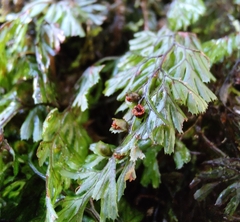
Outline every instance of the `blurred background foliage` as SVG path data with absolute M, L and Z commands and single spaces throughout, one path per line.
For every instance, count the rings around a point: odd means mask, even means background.
M 63 0 L 59 1 L 47 0 L 1 0 L 0 13 L 0 221 L 171 221 L 240 221 L 239 209 L 240 191 L 239 170 L 240 162 L 239 158 L 240 70 L 239 52 L 240 42 L 240 0 L 234 0 L 165 0 L 107 1 L 85 0 Z

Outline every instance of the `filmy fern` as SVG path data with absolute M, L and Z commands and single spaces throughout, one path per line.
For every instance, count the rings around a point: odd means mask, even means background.
M 56 96 L 55 84 L 51 78 L 51 66 L 52 58 L 59 53 L 62 43 L 68 38 L 74 36 L 85 37 L 88 29 L 102 25 L 107 13 L 106 6 L 102 4 L 97 4 L 95 0 L 54 1 L 48 0 L 36 0 L 26 5 L 20 13 L 7 15 L 8 21 L 0 29 L 0 56 L 0 84 L 6 91 L 0 102 L 0 128 L 5 127 L 8 122 L 21 111 L 27 114 L 20 129 L 21 139 L 39 142 L 37 154 L 41 171 L 36 174 L 45 174 L 46 192 L 46 221 L 83 221 L 85 211 L 90 212 L 93 218 L 101 221 L 116 220 L 121 213 L 119 209 L 126 204 L 123 198 L 126 182 L 135 180 L 137 176 L 136 169 L 141 163 L 144 167 L 140 183 L 145 186 L 151 185 L 156 189 L 161 182 L 161 175 L 158 164 L 157 156 L 160 151 L 172 156 L 178 170 L 191 160 L 190 152 L 178 135 L 183 133 L 183 124 L 190 115 L 197 115 L 205 112 L 210 102 L 215 101 L 216 97 L 206 84 L 216 80 L 210 71 L 211 64 L 232 53 L 238 47 L 239 35 L 230 37 L 231 44 L 224 39 L 210 41 L 202 44 L 194 33 L 178 31 L 184 30 L 198 20 L 207 11 L 202 0 L 186 0 L 173 1 L 167 14 L 168 26 L 164 26 L 157 32 L 146 30 L 135 33 L 134 38 L 129 41 L 129 51 L 115 61 L 116 65 L 110 78 L 105 83 L 104 96 L 116 95 L 122 105 L 117 109 L 118 115 L 122 115 L 122 119 L 113 118 L 113 122 L 110 130 L 114 133 L 124 132 L 126 136 L 118 145 L 107 144 L 100 141 L 93 143 L 83 125 L 89 120 L 90 94 L 101 80 L 101 75 L 104 65 L 92 65 L 84 71 L 76 85 L 76 96 L 61 113 Z M 225 49 L 221 55 L 211 51 L 212 46 L 218 44 Z M 212 184 L 207 187 L 209 192 L 216 184 Z M 142 216 L 138 213 L 136 217 L 140 220 Z M 16 64 L 23 69 L 15 68 Z M 10 76 L 6 81 L 5 75 Z M 9 49 L 5 50 L 5 44 Z M 221 205 L 221 199 L 217 202 Z M 28 40 L 22 37 L 27 36 Z M 238 188 L 238 184 L 233 184 Z
M 66 198 L 62 204 L 65 208 L 68 204 L 68 209 L 63 208 L 60 214 L 59 221 L 66 220 L 69 214 L 74 214 L 76 218 L 81 219 L 83 214 L 82 207 L 86 206 L 91 197 L 95 200 L 101 199 L 101 212 L 100 217 L 104 222 L 106 218 L 117 219 L 117 201 L 113 198 L 117 196 L 119 201 L 123 193 L 127 180 L 131 181 L 136 178 L 135 168 L 137 160 L 142 159 L 145 166 L 145 175 L 152 175 L 151 178 L 144 176 L 141 181 L 145 186 L 151 183 L 154 187 L 158 187 L 160 182 L 160 173 L 156 162 L 153 162 L 158 152 L 163 149 L 166 154 L 174 153 L 174 158 L 177 168 L 180 168 L 191 159 L 188 149 L 175 136 L 175 130 L 182 133 L 182 125 L 186 117 L 181 106 L 186 106 L 191 113 L 196 114 L 204 112 L 207 107 L 207 103 L 216 99 L 216 97 L 207 87 L 204 83 L 215 79 L 209 71 L 210 64 L 207 58 L 200 50 L 200 44 L 195 35 L 188 33 L 173 33 L 165 27 L 157 33 L 147 32 L 141 32 L 136 34 L 136 38 L 130 41 L 130 51 L 119 60 L 115 73 L 110 80 L 107 81 L 104 93 L 107 96 L 111 95 L 117 91 L 122 89 L 117 98 L 124 103 L 119 110 L 128 110 L 123 118 L 128 124 L 128 134 L 121 144 L 117 147 L 112 149 L 109 157 L 103 156 L 97 151 L 94 164 L 90 164 L 91 168 L 87 167 L 84 171 L 80 188 L 75 197 Z M 137 93 L 140 97 L 136 104 L 132 104 L 132 102 L 125 101 L 125 96 L 132 92 Z M 137 106 L 143 107 L 144 112 L 142 116 L 134 115 L 133 111 Z M 105 158 L 105 166 L 101 169 L 97 169 L 98 164 Z M 111 126 L 117 130 L 122 127 L 120 122 L 115 121 L 115 125 Z M 124 165 L 120 175 L 116 175 L 116 169 L 120 169 Z M 106 207 L 109 200 L 111 207 Z M 110 164 L 112 169 L 108 169 Z M 90 74 L 89 78 L 93 78 Z M 104 145 L 104 149 L 108 148 Z

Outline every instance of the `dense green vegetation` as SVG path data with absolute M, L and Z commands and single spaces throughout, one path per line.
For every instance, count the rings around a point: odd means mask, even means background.
M 0 221 L 135 221 L 240 221 L 239 209 L 240 195 L 239 123 L 240 105 L 239 99 L 240 73 L 239 49 L 240 45 L 240 0 L 181 0 L 167 1 L 139 0 L 133 1 L 55 0 L 10 1 L 2 0 L 1 7 L 0 28 Z

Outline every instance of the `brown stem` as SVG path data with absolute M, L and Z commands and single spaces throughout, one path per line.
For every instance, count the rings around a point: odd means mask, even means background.
M 87 211 L 99 222 L 100 221 L 100 217 L 98 213 L 95 209 L 92 197 L 89 202 L 90 202 L 91 207 L 90 208 L 86 208 L 86 212 Z
M 149 30 L 148 21 L 148 15 L 147 4 L 147 0 L 142 0 L 140 4 L 140 5 L 142 9 L 144 21 L 144 30 Z
M 216 153 L 223 157 L 228 157 L 227 154 L 226 154 L 222 151 L 212 142 L 206 137 L 199 126 L 196 126 L 197 131 L 201 137 L 205 142 L 211 150 L 212 150 Z

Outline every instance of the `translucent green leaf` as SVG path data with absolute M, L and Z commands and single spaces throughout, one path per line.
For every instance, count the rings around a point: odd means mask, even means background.
M 203 49 L 204 51 L 210 59 L 211 63 L 214 64 L 214 63 L 222 61 L 224 58 L 229 56 L 232 55 L 232 52 L 237 50 L 239 46 L 240 42 L 240 37 L 239 33 L 235 33 L 228 36 L 218 39 L 214 39 L 203 43 Z
M 99 175 L 98 180 L 93 191 L 92 197 L 97 200 L 100 200 L 98 199 L 103 198 L 106 192 L 106 188 L 110 185 L 110 178 L 112 175 L 115 181 L 115 172 L 114 174 L 115 169 L 115 165 L 111 165 L 114 164 L 114 163 L 112 159 L 110 159 L 108 165 L 105 166 L 105 167 Z M 115 186 L 111 187 L 115 190 L 116 190 L 116 186 L 114 187 Z M 106 167 L 107 166 L 109 167 Z
M 176 139 L 176 144 L 174 153 L 173 155 L 176 166 L 177 169 L 181 169 L 185 163 L 187 163 L 191 160 L 191 156 L 189 151 L 186 147 L 181 141 L 177 140 Z
M 202 81 L 197 81 L 199 82 L 203 81 L 201 82 L 207 83 L 211 80 L 215 81 L 217 79 L 211 74 L 210 69 L 210 64 L 209 60 L 203 53 L 199 51 L 194 53 L 190 51 L 188 51 L 188 53 L 186 57 L 189 62 L 191 67 L 187 66 L 187 68 L 192 69 L 192 73 L 193 71 L 195 75 L 197 77 L 193 78 L 197 80 L 198 78 Z M 185 78 L 186 80 L 186 77 Z
M 90 67 L 84 72 L 79 81 L 79 91 L 73 103 L 73 106 L 77 106 L 81 107 L 81 110 L 84 111 L 88 108 L 88 101 L 87 97 L 92 87 L 97 84 L 100 78 L 99 73 L 102 69 L 105 66 L 94 66 Z
M 69 10 L 68 10 L 63 18 L 62 22 L 61 23 L 61 28 L 63 31 L 65 36 L 77 36 L 84 37 L 85 35 L 85 33 L 82 27 L 82 26 L 78 20 L 74 17 L 72 12 Z
M 59 213 L 58 211 L 58 221 L 61 222 L 67 221 L 72 222 L 82 221 L 83 215 L 85 208 L 91 197 L 91 193 L 89 192 L 88 191 L 84 197 L 75 196 L 73 197 L 68 196 L 61 202 L 59 203 L 62 205 L 62 209 Z
M 151 135 L 150 139 L 151 138 L 155 144 L 158 144 L 164 147 L 164 151 L 166 154 L 170 154 L 174 151 L 175 139 L 175 130 L 172 126 L 168 126 L 160 125 L 160 126 L 153 129 Z
M 111 95 L 119 89 L 123 88 L 127 83 L 129 80 L 129 72 L 127 71 L 123 72 L 121 72 L 117 75 L 113 78 L 115 79 L 111 79 L 106 82 L 106 87 L 104 91 L 104 93 L 106 96 L 110 96 Z
M 34 118 L 34 122 L 33 137 L 33 141 L 38 141 L 42 139 L 42 130 L 43 120 L 38 117 L 40 116 L 35 116 Z
M 190 33 L 173 33 L 165 28 L 163 28 L 156 34 L 152 32 L 143 32 L 136 34 L 134 39 L 130 41 L 130 51 L 120 58 L 112 76 L 106 83 L 104 94 L 108 96 L 113 94 L 118 91 L 118 95 L 117 99 L 124 102 L 120 107 L 126 107 L 126 113 L 123 118 L 128 122 L 129 127 L 127 136 L 119 146 L 115 150 L 114 154 L 116 158 L 123 159 L 126 163 L 117 181 L 118 193 L 118 200 L 120 200 L 125 188 L 127 180 L 131 181 L 136 179 L 135 162 L 139 159 L 143 159 L 144 171 L 141 183 L 146 186 L 150 184 L 154 187 L 158 187 L 160 182 L 160 174 L 156 157 L 160 149 L 152 151 L 151 148 L 156 147 L 164 148 L 164 154 L 172 154 L 178 170 L 186 163 L 190 161 L 190 154 L 185 145 L 176 139 L 176 130 L 182 134 L 183 122 L 187 119 L 183 110 L 184 105 L 190 113 L 197 114 L 206 111 L 208 103 L 216 99 L 216 97 L 208 88 L 205 84 L 211 80 L 215 80 L 214 76 L 210 73 L 210 64 L 207 58 L 201 51 L 201 46 L 196 36 Z M 134 106 L 130 106 L 126 101 L 126 96 L 131 92 L 138 93 L 141 97 L 138 105 L 144 109 L 144 115 L 139 117 L 134 114 Z M 142 141 L 150 140 L 149 148 L 141 149 L 138 145 Z M 201 192 L 207 194 L 207 188 L 202 188 Z
M 122 171 L 121 172 L 120 176 L 118 177 L 117 184 L 117 199 L 119 202 L 124 193 L 124 191 L 126 187 L 126 176 L 129 171 L 133 168 L 135 167 L 135 163 L 131 161 L 127 161 L 129 162 L 126 162 L 124 167 Z
M 91 144 L 90 146 L 90 150 L 92 150 L 95 154 L 100 155 L 106 157 L 108 157 L 112 155 L 112 152 L 115 147 L 115 146 L 108 144 L 105 143 L 101 141 L 100 141 L 97 143 Z
M 92 4 L 96 2 L 95 0 L 93 1 L 85 1 L 77 0 L 78 3 L 81 9 L 85 14 L 85 16 L 86 18 L 91 20 L 94 24 L 99 25 L 97 26 L 101 25 L 106 18 L 105 14 L 106 14 L 107 7 L 105 5 L 101 4 Z
M 43 141 L 48 142 L 54 139 L 55 134 L 57 133 L 59 128 L 60 128 L 60 124 L 61 124 L 59 120 L 60 118 L 60 113 L 59 115 L 58 111 L 56 107 L 55 109 L 51 110 L 49 114 L 47 116 L 43 124 Z
M 31 138 L 32 135 L 33 137 L 33 141 L 38 141 L 42 139 L 42 134 L 43 120 L 45 111 L 44 107 L 38 106 L 36 107 L 30 111 L 26 119 L 22 125 L 20 131 L 20 135 L 22 140 L 26 139 L 27 140 Z
M 85 208 L 89 201 L 91 197 L 93 189 L 96 183 L 98 178 L 97 176 L 97 172 L 90 172 L 85 175 L 86 180 L 85 180 L 77 191 L 75 196 L 68 196 L 58 204 L 62 206 L 62 210 L 58 212 L 58 221 L 69 221 L 73 222 L 82 221 L 82 219 Z M 84 175 L 83 173 L 82 176 Z
M 158 162 L 156 158 L 158 153 L 162 148 L 163 147 L 157 146 L 149 146 L 147 151 L 145 154 L 146 157 L 143 159 L 143 163 L 145 167 L 143 172 L 141 180 L 141 184 L 146 187 L 150 184 L 152 184 L 153 188 L 157 188 L 161 182 L 159 169 Z
M 233 215 L 233 214 L 236 210 L 240 202 L 240 190 L 239 187 L 236 191 L 236 195 L 235 195 L 231 198 L 229 202 L 225 208 L 225 214 L 230 215 L 230 216 Z
M 53 105 L 57 106 L 57 104 L 55 92 L 55 87 L 53 83 L 49 81 L 49 78 L 47 74 L 43 74 L 37 73 L 33 80 L 33 95 L 32 95 L 35 104 L 45 103 L 49 103 Z
M 57 109 L 53 109 L 48 115 L 45 120 L 43 124 L 43 133 L 42 135 L 43 139 L 38 150 L 37 155 L 40 158 L 39 161 L 41 163 L 45 160 L 47 155 L 49 155 L 49 151 L 51 151 L 51 162 L 62 164 L 66 168 L 77 170 L 81 165 L 84 161 L 87 155 L 88 151 L 88 146 L 90 142 L 90 139 L 84 129 L 80 124 L 81 119 L 81 115 L 78 111 L 74 112 L 74 109 L 69 112 L 59 113 Z M 68 159 L 64 158 L 68 155 Z
M 230 198 L 234 195 L 236 195 L 236 190 L 240 188 L 240 186 L 239 182 L 236 182 L 230 185 L 220 193 L 215 203 L 215 205 L 221 206 L 222 205 L 229 201 Z
M 127 201 L 122 198 L 118 205 L 119 209 L 119 217 L 121 221 L 127 221 L 136 222 L 140 222 L 142 221 L 144 216 L 143 215 L 141 212 L 135 209 L 131 206 L 130 205 Z
M 53 109 L 48 115 L 44 122 L 43 127 L 43 140 L 40 144 L 37 151 L 37 155 L 39 159 L 39 164 L 42 165 L 48 159 L 47 186 L 47 197 L 45 198 L 50 198 L 50 202 L 49 209 L 47 209 L 47 213 L 46 220 L 50 220 L 56 216 L 54 212 L 53 207 L 56 201 L 62 190 L 69 188 L 72 175 L 67 173 L 61 174 L 62 172 L 66 171 L 73 172 L 79 170 L 83 164 L 85 160 L 88 153 L 88 147 L 91 141 L 86 132 L 80 124 L 82 120 L 81 113 L 79 113 L 79 110 L 68 110 L 60 114 L 57 109 Z M 70 178 L 66 177 L 69 176 Z
M 57 173 L 57 172 L 53 167 L 51 160 L 50 158 L 50 163 L 47 170 L 46 177 L 46 204 L 47 208 L 46 217 L 46 221 L 56 221 L 54 220 L 58 217 L 55 211 L 54 206 L 55 203 L 61 192 L 64 188 L 65 186 L 64 182 L 66 182 L 66 179 L 61 177 L 61 175 Z
M 12 101 L 0 114 L 0 125 L 2 129 L 16 114 L 17 114 L 21 107 L 21 104 L 20 103 L 16 101 Z
M 193 92 L 192 94 L 191 91 L 190 91 L 188 95 L 187 104 L 189 111 L 193 114 L 201 113 L 205 112 L 205 111 L 207 108 L 207 103 L 200 97 Z
M 177 130 L 180 133 L 184 132 L 182 130 L 183 126 L 183 122 L 187 119 L 185 115 L 179 107 L 179 106 L 175 104 L 176 105 L 173 105 L 169 106 L 169 115 L 171 115 L 172 121 L 172 122 L 174 126 Z
M 212 183 L 209 183 L 204 185 L 199 189 L 195 192 L 194 197 L 196 200 L 200 201 L 204 200 L 207 196 L 219 183 L 220 182 L 216 182 Z
M 87 0 L 83 1 L 79 0 L 77 0 L 75 1 L 79 3 L 78 4 L 82 7 L 89 6 L 89 5 L 93 5 L 94 2 L 95 4 L 96 0 Z
M 48 23 L 47 24 L 43 23 L 44 24 L 40 24 L 37 31 L 35 53 L 37 62 L 40 68 L 40 71 L 44 74 L 48 72 L 48 69 L 50 65 L 50 55 L 53 56 L 60 50 L 60 44 L 65 40 L 65 36 L 63 35 L 63 31 L 56 26 L 56 24 Z
M 49 7 L 45 15 L 45 20 L 48 21 L 55 23 L 59 21 L 64 14 L 63 11 L 62 6 L 60 4 L 56 4 L 52 3 Z
M 45 142 L 41 142 L 39 146 L 37 151 L 37 155 L 39 163 L 39 166 L 42 166 L 46 160 L 49 156 L 50 154 L 50 150 L 48 145 L 49 144 Z
M 0 73 L 0 86 L 6 89 L 8 89 L 11 85 L 11 80 L 13 78 L 9 76 L 9 68 L 12 67 L 8 65 L 10 65 L 12 60 L 16 59 L 16 57 L 11 54 L 14 53 L 14 50 L 11 50 L 11 47 L 6 48 L 6 47 L 9 43 L 9 41 L 12 41 L 12 48 L 17 49 L 18 49 L 14 43 L 14 38 L 16 38 L 16 33 L 18 29 L 19 32 L 19 19 L 15 19 L 17 20 L 6 22 L 0 26 L 0 40 L 1 44 L 0 45 L 0 68 L 1 66 Z M 6 78 L 6 75 L 8 75 L 8 78 Z M 24 31 L 24 27 L 22 27 L 23 29 Z
M 11 101 L 15 99 L 17 94 L 16 90 L 13 90 L 9 92 L 4 94 L 2 97 L 1 95 L 0 104 L 1 109 L 3 109 L 8 105 L 12 102 Z
M 27 41 L 25 37 L 27 34 L 28 24 L 21 24 L 20 26 L 20 23 L 16 29 L 15 34 L 14 43 L 10 49 L 9 47 L 9 51 L 12 52 L 23 52 L 21 51 L 26 50 L 26 47 Z
M 56 24 L 50 23 L 49 24 L 45 24 L 40 28 L 42 28 L 41 30 L 42 34 L 41 32 L 42 37 L 44 37 L 45 42 L 44 42 L 46 49 L 50 55 L 54 56 L 55 55 L 60 51 L 60 44 L 64 42 L 65 38 L 65 37 L 62 30 L 57 27 Z M 48 37 L 48 39 L 45 38 Z
M 63 220 L 70 216 L 69 221 L 75 221 L 74 218 L 82 218 L 84 208 L 91 197 L 97 200 L 101 199 L 101 210 L 100 217 L 101 221 L 106 221 L 107 218 L 114 220 L 117 218 L 118 214 L 117 198 L 116 175 L 116 164 L 114 158 L 110 158 L 108 162 L 104 168 L 100 171 L 86 171 L 85 176 L 84 173 L 79 175 L 83 181 L 83 182 L 77 192 L 77 196 L 73 198 L 66 198 L 63 202 L 63 210 L 60 211 L 59 216 L 59 221 L 65 221 Z M 72 202 L 67 205 L 69 200 Z
M 91 169 L 95 168 L 98 169 L 102 169 L 102 168 L 104 165 L 104 161 L 106 161 L 106 157 L 94 154 L 90 155 L 89 154 L 85 160 L 84 168 L 85 167 L 87 169 Z M 91 145 L 90 148 L 92 148 Z
M 83 23 L 89 21 L 90 21 L 97 25 L 101 25 L 105 19 L 104 12 L 106 10 L 106 6 L 99 4 L 93 4 L 97 1 L 76 1 L 74 5 L 69 2 L 65 1 L 60 1 L 62 2 L 52 3 L 51 5 L 48 9 L 46 13 L 45 18 L 48 22 L 57 23 L 58 23 L 65 36 L 78 36 L 83 37 L 85 36 L 85 32 L 83 28 Z
M 50 1 L 35 0 L 35 1 L 28 4 L 23 8 L 23 11 L 28 12 L 31 17 L 34 17 L 38 15 L 43 12 L 46 7 L 50 4 Z
M 141 50 L 141 55 L 144 56 L 149 56 L 151 55 L 150 53 L 154 51 L 153 50 L 154 48 L 152 44 L 156 41 L 156 38 L 155 33 L 148 31 L 142 31 L 144 32 L 139 32 L 134 35 L 135 39 L 129 41 L 130 45 L 130 50 L 133 51 L 137 50 Z M 149 50 L 150 54 L 146 53 L 146 49 L 149 47 L 148 52 Z
M 108 184 L 108 186 L 103 186 L 101 190 L 104 190 L 104 194 L 102 194 L 101 205 L 100 221 L 106 221 L 107 218 L 114 220 L 117 218 L 118 214 L 117 198 L 116 179 L 116 164 L 114 160 L 110 158 L 108 166 L 107 164 L 106 166 L 108 167 L 108 178 L 105 179 L 109 180 L 104 182 Z M 94 194 L 93 197 L 94 199 Z
M 165 128 L 164 126 L 164 143 L 162 144 L 164 147 L 164 152 L 167 154 L 172 154 L 170 153 L 174 152 L 175 136 L 175 132 L 174 128 L 170 127 Z
M 204 13 L 206 9 L 204 4 L 202 0 L 175 0 L 170 6 L 167 16 L 169 25 L 172 30 L 179 30 L 181 29 L 186 30 L 188 26 L 192 24 L 198 20 Z
M 22 180 L 17 180 L 19 181 L 16 181 L 12 183 L 11 184 L 11 185 L 6 187 L 3 192 L 2 195 L 4 197 L 8 196 L 9 198 L 13 198 L 20 195 L 22 189 L 26 182 Z
M 169 87 L 173 94 L 172 99 L 176 100 L 175 107 L 177 103 L 185 104 L 193 114 L 206 111 L 207 103 L 217 98 L 202 82 L 208 82 L 215 79 L 209 71 L 210 65 L 204 54 L 199 51 L 197 51 L 200 46 L 195 36 L 187 33 L 179 33 L 175 41 L 178 41 L 182 44 L 186 44 L 186 48 L 182 45 L 161 44 L 166 39 L 173 43 L 171 40 L 172 38 L 168 36 L 166 38 L 159 36 L 161 32 L 168 32 L 164 29 L 159 31 L 159 35 L 158 36 L 151 32 L 142 32 L 135 35 L 135 39 L 130 41 L 130 46 L 134 54 L 128 53 L 120 59 L 118 66 L 119 72 L 107 81 L 104 93 L 108 96 L 120 89 L 123 89 L 119 95 L 117 100 L 123 100 L 128 92 L 141 90 L 144 84 L 147 84 L 146 88 L 149 92 L 148 105 L 150 105 L 150 109 L 153 109 L 156 104 L 150 104 L 154 97 L 152 95 L 157 93 L 157 89 L 163 89 L 163 86 L 160 80 L 155 86 L 155 91 L 151 92 L 149 78 L 153 78 L 154 74 L 160 78 L 166 77 L 166 80 L 170 82 Z M 167 59 L 162 63 L 165 70 L 161 73 L 158 68 L 157 64 L 161 62 L 161 57 L 145 59 L 141 53 L 143 49 L 142 44 L 146 39 L 150 40 L 155 47 L 154 51 L 168 52 Z M 181 132 L 181 121 L 177 122 L 176 117 L 174 121 L 179 132 Z M 176 110 L 181 113 L 179 106 Z M 157 96 L 161 96 L 160 92 Z M 146 43 L 150 45 L 150 42 Z M 171 80 L 168 79 L 170 76 Z
M 46 206 L 47 210 L 46 221 L 48 222 L 55 221 L 58 217 L 51 202 L 51 201 L 50 197 L 46 196 Z

